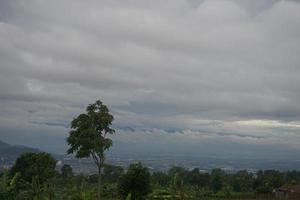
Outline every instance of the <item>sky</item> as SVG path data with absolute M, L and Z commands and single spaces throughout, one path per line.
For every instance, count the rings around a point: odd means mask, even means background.
M 13 144 L 27 145 L 58 153 L 64 153 L 67 147 L 65 140 L 70 130 L 69 124 L 72 119 L 85 111 L 85 107 L 99 99 L 107 105 L 115 118 L 113 125 L 117 131 L 113 138 L 115 150 L 161 153 L 165 152 L 172 153 L 249 156 L 277 156 L 300 155 L 300 1 L 292 0 L 147 0 L 51 0 L 0 0 L 0 139 Z

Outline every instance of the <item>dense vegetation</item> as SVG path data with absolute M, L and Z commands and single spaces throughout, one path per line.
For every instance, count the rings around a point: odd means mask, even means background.
M 259 171 L 254 174 L 245 170 L 234 173 L 227 173 L 220 169 L 214 169 L 210 173 L 202 172 L 197 168 L 190 170 L 180 167 L 173 167 L 167 172 L 158 172 L 150 173 L 148 168 L 139 163 L 132 163 L 125 171 L 122 167 L 105 164 L 105 152 L 112 146 L 112 141 L 108 136 L 115 132 L 111 127 L 113 118 L 108 109 L 101 101 L 96 101 L 95 103 L 88 106 L 85 113 L 81 114 L 71 122 L 71 130 L 67 141 L 69 145 L 68 153 L 73 154 L 78 158 L 91 157 L 95 163 L 98 173 L 93 175 L 74 174 L 71 166 L 67 165 L 60 167 L 56 166 L 56 161 L 50 154 L 43 152 L 34 153 L 34 152 L 22 154 L 16 161 L 13 167 L 2 172 L 0 176 L 0 200 L 92 200 L 96 199 L 109 200 L 107 199 L 121 200 L 132 199 L 130 200 L 178 199 L 182 200 L 187 199 L 259 199 L 275 198 L 275 191 L 281 186 L 285 184 L 300 184 L 300 171 L 281 172 L 274 170 Z
M 173 167 L 167 172 L 161 172 L 161 171 L 150 173 L 149 170 L 140 163 L 132 163 L 126 171 L 120 166 L 105 165 L 101 177 L 103 181 L 101 189 L 102 199 L 131 199 L 133 200 L 152 199 L 238 199 L 275 198 L 275 192 L 279 186 L 286 184 L 300 184 L 300 171 L 292 171 L 282 172 L 274 170 L 258 171 L 256 174 L 250 173 L 245 170 L 234 173 L 227 173 L 220 169 L 214 169 L 210 173 L 202 172 L 197 168 L 190 170 L 180 167 Z M 0 176 L 0 199 L 11 200 L 25 200 L 30 199 L 43 200 L 47 199 L 68 200 L 91 200 L 96 198 L 98 174 L 92 175 L 74 174 L 70 165 L 63 165 L 61 168 L 55 167 L 55 161 L 48 153 L 25 153 L 18 158 L 14 166 L 9 170 L 2 172 Z

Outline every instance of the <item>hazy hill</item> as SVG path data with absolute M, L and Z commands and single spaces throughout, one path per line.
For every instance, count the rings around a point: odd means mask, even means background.
M 25 152 L 38 152 L 39 150 L 37 149 L 19 145 L 11 145 L 4 142 L 0 140 L 0 169 L 4 167 L 11 166 L 19 155 Z

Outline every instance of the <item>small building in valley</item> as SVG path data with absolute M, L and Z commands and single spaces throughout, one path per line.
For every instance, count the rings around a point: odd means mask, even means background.
M 280 187 L 277 192 L 277 196 L 279 197 L 283 197 L 289 199 L 295 199 L 299 200 L 300 198 L 300 185 L 284 185 Z

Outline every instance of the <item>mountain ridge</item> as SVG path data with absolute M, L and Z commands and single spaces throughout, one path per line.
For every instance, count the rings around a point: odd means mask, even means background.
M 6 168 L 12 166 L 14 162 L 22 153 L 29 152 L 40 152 L 41 150 L 34 148 L 21 145 L 12 145 L 0 140 L 0 169 L 2 168 Z

